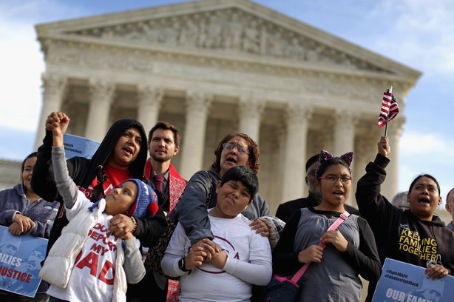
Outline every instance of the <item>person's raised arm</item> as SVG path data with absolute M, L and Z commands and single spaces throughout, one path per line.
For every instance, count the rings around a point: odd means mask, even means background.
M 46 142 L 38 148 L 37 155 L 37 160 L 35 165 L 33 169 L 33 175 L 36 177 L 32 177 L 31 184 L 33 191 L 44 199 L 47 200 L 57 200 L 59 196 L 56 187 L 53 174 L 53 170 L 51 157 L 52 143 L 52 135 L 50 131 L 46 131 L 46 136 L 43 140 L 51 142 L 49 144 Z
M 366 167 L 366 174 L 358 180 L 356 192 L 355 196 L 361 216 L 361 217 L 365 218 L 376 235 L 377 239 L 379 242 L 383 239 L 377 234 L 384 234 L 383 230 L 387 228 L 388 224 L 388 219 L 393 216 L 393 212 L 396 210 L 385 197 L 381 195 L 381 186 L 386 177 L 386 173 L 385 169 L 390 161 L 388 157 L 390 153 L 390 147 L 387 137 L 381 137 L 377 145 L 378 152 L 374 161 L 369 163 Z
M 63 144 L 63 134 L 65 133 L 69 123 L 69 118 L 66 114 L 59 112 L 50 115 L 46 122 L 46 128 L 52 130 L 53 139 L 52 156 L 54 175 L 57 188 L 62 197 L 66 207 L 67 208 L 71 209 L 76 201 L 79 190 L 70 176 L 67 169 Z
M 54 112 L 50 115 L 49 115 L 46 121 L 46 129 L 51 130 L 53 135 L 52 146 L 55 147 L 59 147 L 63 146 L 63 136 L 66 131 L 69 124 L 70 119 L 69 118 L 65 113 L 59 112 Z
M 381 137 L 380 141 L 377 144 L 378 149 L 378 153 L 386 157 L 388 157 L 390 153 L 390 148 L 389 144 L 388 137 L 384 136 L 386 137 Z
M 32 177 L 31 184 L 33 191 L 37 194 L 42 198 L 46 200 L 58 200 L 59 196 L 54 179 L 54 176 L 52 164 L 52 156 L 51 154 L 53 141 L 52 128 L 50 123 L 48 123 L 49 119 L 53 119 L 53 116 L 57 114 L 57 112 L 51 112 L 46 120 L 45 129 L 45 136 L 43 140 L 43 144 L 38 148 L 37 155 L 37 159 L 35 165 L 33 169 L 33 175 L 36 177 Z

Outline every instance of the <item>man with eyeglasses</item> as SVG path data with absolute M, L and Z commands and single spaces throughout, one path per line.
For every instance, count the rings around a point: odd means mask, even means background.
M 316 181 L 315 173 L 319 164 L 319 154 L 316 154 L 308 159 L 305 166 L 306 170 L 306 174 L 305 181 L 308 187 L 309 195 L 306 197 L 293 200 L 280 204 L 276 212 L 276 217 L 277 217 L 286 222 L 294 213 L 302 208 L 314 207 L 319 205 L 321 201 L 321 194 L 319 190 L 316 186 Z M 359 211 L 355 208 L 346 204 L 345 203 L 344 207 L 350 214 L 354 214 L 359 215 Z

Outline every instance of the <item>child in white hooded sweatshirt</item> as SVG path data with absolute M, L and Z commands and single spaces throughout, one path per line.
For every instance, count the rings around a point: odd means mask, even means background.
M 120 238 L 114 236 L 109 229 L 109 222 L 114 215 L 123 214 L 139 218 L 154 215 L 158 209 L 156 193 L 148 185 L 137 179 L 130 179 L 120 184 L 97 202 L 93 203 L 79 190 L 68 174 L 63 145 L 63 135 L 69 123 L 69 118 L 65 115 L 60 117 L 56 117 L 53 123 L 53 140 L 52 157 L 55 179 L 59 192 L 63 198 L 67 217 L 70 222 L 63 230 L 61 235 L 52 247 L 40 273 L 40 278 L 52 284 L 46 294 L 51 296 L 50 301 L 126 301 L 127 282 L 136 283 L 140 281 L 146 273 L 138 247 L 138 242 L 131 232 L 127 232 Z

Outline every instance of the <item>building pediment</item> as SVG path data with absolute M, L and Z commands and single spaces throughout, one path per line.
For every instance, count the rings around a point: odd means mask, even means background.
M 308 68 L 338 70 L 349 72 L 369 72 L 392 76 L 409 76 L 413 78 L 419 77 L 419 72 L 385 58 L 258 4 L 247 0 L 232 0 L 228 1 L 210 0 L 197 1 L 84 18 L 66 21 L 38 25 L 37 30 L 40 39 L 52 38 L 120 46 L 167 49 L 177 52 L 190 52 L 205 56 L 211 54 L 226 56 L 232 55 L 236 58 L 244 57 L 250 60 L 270 59 L 275 64 L 294 65 Z

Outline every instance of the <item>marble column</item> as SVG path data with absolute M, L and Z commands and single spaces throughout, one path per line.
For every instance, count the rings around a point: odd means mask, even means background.
M 268 182 L 270 187 L 270 191 L 273 192 L 273 198 L 266 200 L 269 206 L 272 214 L 275 213 L 279 204 L 289 201 L 288 199 L 284 200 L 283 197 L 283 189 L 281 181 L 271 181 L 276 178 L 280 180 L 284 180 L 285 168 L 282 163 L 282 159 L 286 156 L 287 129 L 287 125 L 283 118 L 280 122 L 275 125 L 275 130 L 273 134 L 276 141 L 273 147 L 274 154 L 270 163 L 275 169 L 273 168 L 268 178 Z M 259 181 L 262 174 L 259 172 Z
M 355 114 L 350 110 L 337 110 L 335 115 L 334 134 L 334 146 L 333 155 L 338 156 L 348 152 L 354 152 L 355 128 Z M 348 199 L 346 203 L 356 207 L 354 195 L 354 191 L 352 190 Z M 352 189 L 356 185 L 352 184 Z M 353 169 L 353 167 L 350 168 Z
M 303 197 L 303 188 L 305 172 L 304 169 L 306 158 L 307 136 L 309 121 L 312 114 L 312 108 L 308 108 L 299 104 L 289 104 L 287 111 L 287 131 L 284 164 L 284 172 L 282 182 L 282 202 L 298 198 Z
M 239 114 L 239 131 L 246 134 L 252 138 L 259 145 L 260 128 L 261 116 L 265 108 L 264 104 L 261 104 L 257 98 L 251 97 L 242 96 L 240 99 Z
M 49 114 L 52 112 L 56 112 L 61 111 L 61 106 L 63 102 L 64 95 L 67 89 L 67 78 L 56 75 L 48 74 L 43 74 L 42 78 L 43 84 L 43 102 L 38 127 L 35 143 L 35 151 L 40 146 L 45 135 L 45 123 Z
M 350 198 L 348 204 L 357 208 L 358 208 L 355 196 L 357 186 L 357 182 L 365 173 L 365 169 L 368 163 L 374 160 L 377 153 L 377 144 L 379 137 L 376 133 L 378 128 L 375 123 L 371 125 L 370 124 L 370 128 L 363 128 L 360 134 L 357 135 L 358 141 L 356 144 L 356 150 L 354 154 L 352 166 L 353 179 L 352 186 L 350 194 Z
M 89 108 L 86 127 L 85 132 L 85 137 L 93 140 L 101 142 L 105 135 L 108 129 L 109 116 L 111 111 L 111 106 L 114 94 L 115 88 L 114 84 L 102 81 L 94 81 L 90 83 L 90 99 Z
M 337 110 L 335 115 L 334 134 L 334 148 L 333 152 L 335 156 L 339 156 L 347 152 L 354 151 L 355 127 L 355 114 L 350 110 Z
M 383 195 L 387 197 L 391 202 L 394 196 L 394 195 L 398 193 L 399 185 L 398 180 L 399 182 L 399 144 L 401 133 L 403 129 L 403 125 L 405 122 L 405 117 L 401 116 L 398 116 L 388 124 L 388 128 L 387 133 L 389 143 L 391 150 L 389 156 L 390 162 L 386 169 L 387 174 L 386 179 L 382 186 Z
M 138 119 L 143 125 L 147 135 L 151 128 L 155 125 L 158 120 L 160 108 L 164 93 L 164 91 L 162 88 L 150 86 L 139 86 L 138 91 L 139 104 L 138 107 Z
M 205 142 L 206 124 L 212 97 L 199 91 L 187 91 L 186 108 L 186 115 L 185 132 L 183 137 L 181 166 L 179 170 L 180 173 L 183 178 L 188 179 L 196 172 L 202 169 L 204 146 Z

